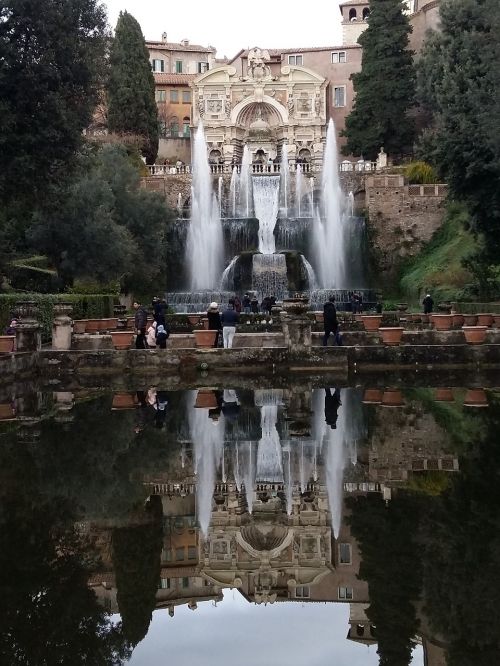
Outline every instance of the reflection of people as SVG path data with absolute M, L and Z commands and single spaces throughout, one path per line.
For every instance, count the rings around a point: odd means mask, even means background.
M 168 402 L 167 393 L 164 391 L 156 391 L 156 401 L 154 405 L 155 412 L 155 416 L 154 420 L 155 424 L 155 427 L 161 429 L 164 425 L 166 417 L 166 409 Z
M 237 396 L 235 391 L 231 389 L 224 389 L 222 405 L 221 409 L 224 416 L 226 420 L 231 421 L 236 421 L 240 411 L 240 405 L 239 407 Z
M 220 415 L 222 411 L 223 399 L 223 391 L 219 390 L 214 390 L 213 392 L 215 397 L 217 406 L 213 408 L 209 409 L 208 414 L 209 417 L 212 421 L 214 423 L 218 422 Z
M 325 416 L 325 420 L 328 425 L 330 425 L 331 429 L 336 429 L 337 420 L 338 416 L 338 409 L 341 405 L 340 394 L 340 389 L 338 388 L 334 389 L 333 395 L 330 388 L 325 388 L 325 404 L 324 408 Z

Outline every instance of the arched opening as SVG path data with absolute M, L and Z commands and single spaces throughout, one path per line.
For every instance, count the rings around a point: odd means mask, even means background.
M 255 157 L 253 161 L 255 163 L 259 164 L 263 164 L 265 161 L 265 151 L 262 149 L 258 149 L 255 153 Z
M 352 22 L 357 20 L 357 11 L 355 8 L 351 8 L 349 11 L 349 21 L 351 21 Z
M 309 149 L 300 149 L 299 152 L 298 156 L 298 160 L 297 160 L 299 164 L 303 164 L 310 163 L 311 159 L 311 153 Z
M 367 20 L 368 17 L 370 13 L 370 9 L 369 8 L 365 8 L 364 7 L 362 17 L 363 15 L 363 20 Z
M 221 162 L 222 162 L 222 154 L 220 150 L 214 149 L 210 151 L 209 156 L 209 163 L 212 164 L 217 164 Z
M 190 137 L 190 118 L 186 115 L 183 119 L 183 137 L 188 138 Z
M 357 636 L 361 637 L 364 636 L 364 632 L 365 628 L 364 624 L 357 624 L 356 626 L 356 630 Z

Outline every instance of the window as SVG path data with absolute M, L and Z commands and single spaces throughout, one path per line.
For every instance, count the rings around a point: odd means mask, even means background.
M 163 90 L 156 90 L 156 101 L 159 102 L 165 102 L 167 98 L 167 91 Z
M 352 588 L 348 587 L 339 587 L 338 590 L 338 599 L 341 600 L 352 600 L 353 598 L 353 592 Z
M 339 543 L 339 560 L 340 564 L 351 564 L 351 545 L 347 543 Z
M 363 20 L 367 20 L 370 14 L 370 9 L 368 8 L 364 8 L 363 11 Z
M 191 91 L 182 91 L 182 102 L 185 104 L 190 104 L 191 102 Z
M 332 52 L 331 57 L 331 62 L 334 64 L 343 63 L 347 62 L 346 53 L 345 51 L 341 51 L 339 52 Z
M 357 12 L 355 8 L 351 8 L 349 12 L 349 21 L 351 21 L 352 22 L 357 20 Z
M 166 62 L 162 59 L 152 59 L 152 68 L 153 72 L 164 72 L 164 62 Z
M 175 117 L 170 120 L 170 134 L 171 138 L 178 138 L 179 132 L 179 124 L 178 119 Z
M 179 95 L 178 90 L 173 89 L 171 90 L 170 91 L 170 102 L 173 103 L 178 103 L 179 99 Z
M 346 107 L 346 86 L 334 86 L 333 97 L 334 107 Z
M 297 586 L 295 590 L 295 598 L 301 598 L 305 599 L 306 598 L 310 598 L 310 588 L 307 586 Z
M 189 587 L 189 578 L 187 577 L 183 577 L 182 580 L 182 588 L 184 588 L 184 589 Z
M 207 62 L 198 62 L 197 65 L 197 73 L 204 73 L 209 70 L 209 63 Z
M 168 578 L 162 578 L 160 581 L 159 589 L 170 589 L 170 579 Z
M 162 551 L 161 557 L 161 561 L 164 562 L 170 562 L 171 560 L 171 550 L 168 548 L 164 548 Z
M 184 547 L 179 547 L 181 548 L 176 548 L 176 561 L 183 561 L 184 559 Z
M 301 55 L 288 55 L 288 63 L 289 65 L 293 65 L 302 66 L 303 64 L 303 56 Z
M 188 546 L 188 560 L 193 560 L 197 559 L 197 548 L 194 546 Z
M 184 61 L 179 60 L 175 61 L 175 73 L 183 73 L 183 62 Z
M 190 120 L 188 117 L 184 117 L 183 122 L 183 136 L 186 137 L 190 137 Z

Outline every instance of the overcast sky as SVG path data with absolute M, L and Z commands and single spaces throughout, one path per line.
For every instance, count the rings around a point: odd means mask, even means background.
M 247 601 L 236 591 L 225 590 L 224 601 L 214 608 L 210 602 L 200 603 L 196 611 L 191 611 L 186 606 L 176 607 L 174 619 L 169 617 L 167 610 L 156 611 L 147 636 L 134 650 L 130 666 L 190 666 L 201 664 L 208 666 L 265 666 L 271 664 L 277 666 L 378 666 L 377 646 L 367 647 L 347 640 L 349 604 L 323 603 L 280 603 L 264 606 L 258 606 Z M 422 647 L 415 650 L 411 666 L 423 666 Z
M 336 46 L 341 44 L 341 15 L 338 7 L 340 0 L 310 0 L 306 3 L 295 0 L 277 0 L 266 2 L 243 2 L 236 0 L 218 0 L 211 2 L 204 0 L 187 0 L 183 3 L 170 0 L 103 0 L 108 8 L 109 23 L 114 29 L 120 10 L 126 10 L 136 18 L 141 26 L 146 39 L 160 40 L 162 32 L 167 32 L 169 41 L 178 42 L 185 37 L 195 44 L 211 45 L 217 48 L 217 56 L 233 56 L 242 48 L 257 46 L 268 48 L 311 46 Z

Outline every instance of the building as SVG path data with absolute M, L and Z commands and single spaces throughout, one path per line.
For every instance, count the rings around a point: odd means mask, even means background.
M 440 0 L 412 0 L 410 20 L 413 31 L 410 37 L 410 48 L 418 55 L 422 49 L 428 30 L 439 30 L 440 21 L 439 12 Z

